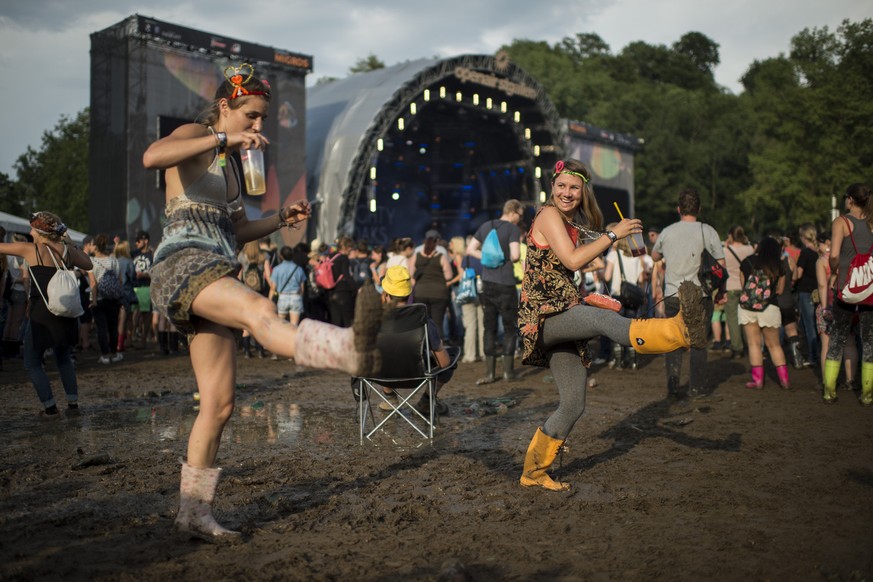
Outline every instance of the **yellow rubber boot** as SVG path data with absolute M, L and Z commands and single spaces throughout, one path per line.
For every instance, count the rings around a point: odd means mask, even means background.
M 707 328 L 709 324 L 705 316 L 702 290 L 697 286 L 687 281 L 680 284 L 678 293 L 680 304 L 679 314 L 672 318 L 636 319 L 632 321 L 629 330 L 630 345 L 640 354 L 656 354 L 667 353 L 680 349 L 692 347 L 702 349 L 707 347 Z
M 859 400 L 862 405 L 868 406 L 873 405 L 873 363 L 862 362 L 861 371 L 861 395 Z
M 547 470 L 550 468 L 563 444 L 561 440 L 555 439 L 545 434 L 542 429 L 538 428 L 529 446 L 525 457 L 523 473 L 520 479 L 520 485 L 528 487 L 539 486 L 554 491 L 567 491 L 570 487 L 569 483 L 556 482 L 547 474 Z
M 836 385 L 840 370 L 840 361 L 826 359 L 823 372 L 823 401 L 826 403 L 833 403 L 837 401 Z

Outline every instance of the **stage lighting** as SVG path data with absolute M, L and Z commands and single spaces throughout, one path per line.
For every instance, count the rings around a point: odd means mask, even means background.
M 462 100 L 462 94 L 459 90 L 456 94 L 456 100 L 457 102 L 461 102 Z
M 542 170 L 541 172 L 541 167 L 537 166 L 535 169 L 535 178 L 539 179 L 540 177 L 541 179 Z
M 541 203 L 545 203 L 547 200 L 547 195 L 545 191 L 541 191 L 540 194 L 540 201 Z
M 521 119 L 521 115 L 519 111 L 515 111 L 514 116 L 514 121 L 517 123 L 519 123 Z
M 419 152 L 421 155 L 425 155 L 427 152 L 426 148 L 424 147 L 420 147 Z
M 405 125 L 404 120 L 403 118 L 398 118 L 397 122 L 398 128 L 398 130 L 404 130 Z
M 507 103 L 504 100 L 502 103 L 501 101 L 500 109 L 502 113 L 506 113 L 508 109 Z
M 493 106 L 493 102 L 492 98 L 488 97 L 486 100 L 486 108 L 490 110 Z
M 446 96 L 446 88 L 443 86 L 441 86 L 439 91 L 440 97 L 441 98 L 445 98 Z
M 417 113 L 417 108 L 415 103 L 413 102 L 411 103 L 410 104 L 410 112 L 413 116 L 414 115 Z
M 374 166 L 373 165 L 370 169 L 370 178 L 371 180 L 375 180 L 377 175 L 377 168 Z
M 536 157 L 540 156 L 540 147 L 539 145 L 535 145 L 534 148 L 534 156 Z
M 530 140 L 531 138 L 531 132 L 530 128 L 525 128 L 524 133 L 525 139 Z
M 478 94 L 474 94 L 473 97 L 473 104 L 478 106 L 479 104 L 479 96 Z
M 380 152 L 382 152 L 384 148 L 384 142 L 382 138 L 379 138 L 377 141 L 377 150 Z
M 375 198 L 373 198 L 369 200 L 369 209 L 371 213 L 376 213 L 377 203 Z
M 400 193 L 396 191 L 392 193 L 392 199 L 396 201 L 397 199 L 398 201 L 400 197 Z
M 423 99 L 426 103 L 427 102 L 430 100 L 430 91 L 429 89 L 425 89 L 423 93 Z

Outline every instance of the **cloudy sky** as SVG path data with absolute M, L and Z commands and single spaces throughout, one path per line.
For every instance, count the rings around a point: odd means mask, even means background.
M 738 80 L 753 61 L 788 52 L 791 37 L 805 28 L 828 26 L 833 31 L 844 18 L 856 21 L 873 17 L 873 3 L 868 0 L 591 0 L 553 0 L 545 2 L 510 0 L 369 0 L 365 2 L 346 0 L 266 0 L 250 2 L 223 0 L 152 0 L 147 5 L 127 0 L 10 0 L 0 4 L 0 63 L 4 72 L 4 97 L 0 115 L 3 137 L 0 147 L 0 171 L 14 177 L 13 163 L 30 146 L 38 149 L 43 132 L 54 127 L 62 115 L 73 116 L 89 104 L 90 35 L 136 13 L 184 26 L 314 56 L 315 71 L 308 77 L 308 85 L 325 76 L 344 77 L 355 61 L 372 53 L 389 65 L 406 60 L 428 57 L 445 57 L 468 53 L 491 54 L 514 39 L 542 40 L 552 44 L 580 32 L 597 32 L 616 53 L 633 40 L 670 45 L 688 31 L 701 31 L 720 45 L 721 63 L 715 72 L 717 81 L 737 94 L 741 89 Z

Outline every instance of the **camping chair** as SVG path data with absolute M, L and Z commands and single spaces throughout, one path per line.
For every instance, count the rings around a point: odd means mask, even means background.
M 382 365 L 379 373 L 371 377 L 353 377 L 352 389 L 358 404 L 358 418 L 360 426 L 360 443 L 370 438 L 392 418 L 396 417 L 404 420 L 423 437 L 432 440 L 436 418 L 435 413 L 437 378 L 438 374 L 457 365 L 460 351 L 450 352 L 451 360 L 447 368 L 440 368 L 433 359 L 427 333 L 428 311 L 425 304 L 412 304 L 395 308 L 385 316 L 376 344 L 382 355 Z M 377 396 L 376 402 L 384 401 L 392 407 L 383 419 L 376 425 L 371 404 L 371 396 Z M 430 408 L 428 417 L 422 414 L 412 405 L 425 393 L 429 396 Z M 384 393 L 381 387 L 410 390 L 405 396 L 397 392 L 399 403 L 395 406 Z M 368 418 L 375 426 L 368 430 Z

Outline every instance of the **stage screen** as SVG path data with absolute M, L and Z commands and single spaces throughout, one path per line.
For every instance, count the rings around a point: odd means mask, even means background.
M 132 238 L 139 229 L 150 231 L 152 241 L 159 241 L 165 200 L 162 172 L 143 169 L 142 154 L 151 142 L 170 133 L 181 124 L 200 119 L 213 100 L 216 89 L 224 81 L 225 67 L 241 64 L 245 49 L 238 59 L 165 41 L 155 36 L 177 38 L 187 33 L 196 41 L 201 41 L 202 33 L 135 16 L 120 25 L 92 35 L 91 224 L 92 231 Z M 305 69 L 253 61 L 257 76 L 268 81 L 272 90 L 271 106 L 262 132 L 271 140 L 265 155 L 267 169 L 267 193 L 261 196 L 243 195 L 250 220 L 273 213 L 280 207 L 305 198 L 305 120 Z M 285 244 L 293 244 L 302 238 L 305 229 L 283 232 Z M 239 51 L 239 45 L 223 38 L 225 42 Z M 268 48 L 251 45 L 251 50 Z

